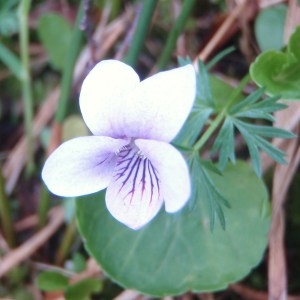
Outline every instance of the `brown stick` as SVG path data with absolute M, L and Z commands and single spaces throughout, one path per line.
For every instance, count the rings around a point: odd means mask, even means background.
M 241 1 L 241 3 L 234 8 L 230 13 L 222 24 L 214 35 L 206 45 L 197 58 L 194 62 L 195 65 L 197 65 L 197 60 L 200 59 L 203 61 L 206 61 L 208 57 L 212 54 L 219 45 L 220 41 L 222 40 L 224 36 L 229 30 L 240 14 L 241 12 L 244 8 L 247 2 L 248 1 Z
M 10 252 L 5 256 L 3 258 L 0 262 L 0 278 L 13 268 L 19 264 L 30 256 L 48 240 L 57 230 L 64 222 L 64 211 L 62 207 L 57 207 L 53 209 L 52 208 L 50 220 L 47 226 L 45 227 L 33 236 L 20 246 L 14 250 Z

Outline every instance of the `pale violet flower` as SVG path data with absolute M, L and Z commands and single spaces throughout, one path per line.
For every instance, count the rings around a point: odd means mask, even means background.
M 106 60 L 97 64 L 87 76 L 83 83 L 80 95 L 80 107 L 84 120 L 94 136 L 75 138 L 64 143 L 54 151 L 47 160 L 42 172 L 42 177 L 49 189 L 55 194 L 68 197 L 85 195 L 99 191 L 107 187 L 105 200 L 107 208 L 116 219 L 133 229 L 138 229 L 150 221 L 159 211 L 164 202 L 166 212 L 172 213 L 181 209 L 187 201 L 190 195 L 190 182 L 188 168 L 180 152 L 168 143 L 176 136 L 186 119 L 192 107 L 195 96 L 195 69 L 190 65 L 157 74 L 141 82 L 137 74 L 130 66 L 115 60 Z

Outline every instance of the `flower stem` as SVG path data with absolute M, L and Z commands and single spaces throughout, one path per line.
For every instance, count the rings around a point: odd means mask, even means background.
M 204 133 L 201 137 L 195 144 L 192 148 L 196 151 L 199 151 L 223 121 L 226 117 L 228 110 L 234 103 L 238 98 L 238 96 L 243 90 L 245 86 L 246 86 L 250 79 L 250 75 L 248 73 L 241 81 L 239 85 L 231 94 L 226 104 L 222 110 L 211 123 L 207 130 Z
M 29 69 L 29 45 L 28 16 L 31 4 L 31 0 L 21 0 L 19 8 L 20 37 L 20 50 L 22 69 L 21 83 L 22 87 L 22 95 L 24 107 L 24 116 L 25 130 L 27 142 L 27 154 L 28 158 L 27 167 L 27 171 L 30 175 L 34 168 L 33 151 L 33 137 L 32 130 L 33 108 L 33 103 L 31 85 L 31 79 Z
M 157 65 L 157 69 L 159 70 L 164 69 L 167 65 L 170 59 L 177 40 L 194 6 L 196 2 L 196 0 L 185 0 L 183 3 L 182 7 L 181 12 L 174 25 L 167 39 L 166 44 L 163 51 L 158 60 Z
M 226 116 L 226 108 L 224 108 L 217 116 L 204 133 L 201 137 L 196 143 L 193 147 L 194 150 L 199 151 L 207 141 L 215 130 L 216 130 Z
M 132 40 L 131 46 L 128 51 L 126 57 L 125 55 L 124 62 L 125 62 L 133 67 L 137 64 L 138 56 L 144 44 L 144 43 L 148 30 L 150 26 L 153 14 L 158 1 L 159 0 L 144 0 L 142 10 L 137 24 L 136 29 L 134 36 Z
M 12 215 L 7 197 L 5 190 L 5 184 L 1 168 L 0 171 L 0 215 L 1 223 L 4 235 L 8 244 L 11 248 L 15 246 L 15 237 L 13 227 Z

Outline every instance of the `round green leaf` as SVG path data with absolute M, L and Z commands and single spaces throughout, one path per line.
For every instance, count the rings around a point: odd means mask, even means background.
M 299 74 L 300 70 L 300 61 L 296 60 L 295 54 L 289 53 L 285 53 L 274 51 L 268 51 L 258 56 L 256 60 L 251 65 L 250 70 L 250 74 L 252 78 L 258 86 L 265 87 L 268 94 L 275 95 L 279 95 L 283 98 L 288 99 L 300 99 L 300 78 Z
M 273 6 L 265 9 L 260 12 L 257 17 L 255 21 L 255 33 L 257 41 L 259 46 L 262 51 L 272 50 L 280 50 L 284 44 L 283 40 L 284 34 L 284 29 L 287 10 L 287 6 L 283 4 L 275 6 Z
M 39 37 L 49 56 L 50 61 L 53 67 L 58 70 L 62 70 L 65 63 L 66 58 L 68 54 L 69 46 L 71 41 L 72 29 L 70 25 L 66 19 L 62 16 L 58 14 L 54 13 L 48 13 L 42 15 L 39 20 L 38 25 L 38 33 Z
M 293 54 L 299 62 L 300 60 L 300 26 L 298 26 L 295 31 L 290 38 L 289 42 L 288 47 L 289 52 Z
M 158 296 L 181 294 L 187 291 L 213 291 L 226 288 L 228 284 L 239 280 L 248 274 L 252 268 L 260 262 L 267 243 L 267 233 L 269 228 L 270 214 L 270 209 L 267 192 L 263 183 L 245 162 L 228 167 L 223 176 L 212 173 L 210 175 L 219 191 L 228 201 L 231 208 L 225 210 L 226 227 L 224 231 L 217 222 L 212 233 L 210 227 L 209 214 L 205 209 L 207 202 L 204 191 L 207 187 L 199 185 L 193 195 L 197 195 L 197 199 L 191 199 L 190 204 L 176 214 L 168 214 L 162 209 L 159 215 L 151 222 L 139 231 L 134 231 L 122 225 L 111 216 L 105 206 L 103 192 L 77 199 L 77 212 L 78 224 L 87 249 L 110 277 L 124 287 L 135 289 L 147 294 Z
M 87 300 L 91 299 L 91 294 L 100 292 L 102 288 L 102 283 L 99 279 L 91 278 L 86 278 L 81 281 L 67 287 L 66 291 L 65 292 L 65 296 L 66 300 Z
M 68 278 L 61 274 L 57 272 L 51 271 L 47 271 L 49 272 L 44 272 L 40 274 L 37 278 L 37 285 L 41 290 L 46 291 L 57 291 L 64 290 L 68 285 Z

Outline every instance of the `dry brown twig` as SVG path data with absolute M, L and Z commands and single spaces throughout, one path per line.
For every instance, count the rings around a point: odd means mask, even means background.
M 300 145 L 298 139 L 285 140 L 282 148 L 286 151 L 288 158 L 288 165 L 281 165 L 277 164 L 274 171 L 272 194 L 272 214 L 271 227 L 269 237 L 269 264 L 268 268 L 269 294 L 269 299 L 274 300 L 283 300 L 287 299 L 287 273 L 285 255 L 285 245 L 284 241 L 285 229 L 285 216 L 284 205 L 289 186 L 292 181 L 300 161 Z M 300 118 L 300 103 L 290 103 L 289 107 L 286 110 L 275 113 L 276 121 L 275 126 L 287 129 L 288 125 L 293 118 L 295 120 L 295 124 L 293 128 L 289 128 L 289 130 L 293 129 L 294 133 L 299 134 L 299 126 L 298 126 Z M 299 23 L 298 18 L 300 14 L 300 7 L 296 0 L 289 1 L 288 16 L 285 28 L 285 40 L 287 41 L 297 24 Z
M 267 292 L 263 292 L 254 290 L 242 284 L 234 284 L 229 286 L 229 288 L 237 294 L 243 297 L 242 298 L 242 299 L 247 300 L 268 300 L 268 296 Z M 300 296 L 288 296 L 287 300 L 300 300 Z
M 30 238 L 19 247 L 11 251 L 1 259 L 0 264 L 0 278 L 3 276 L 13 268 L 23 261 L 30 257 L 37 249 L 44 245 L 47 240 L 51 237 L 64 222 L 64 211 L 62 207 L 55 207 L 49 212 L 50 218 L 49 223 L 45 227 Z
M 224 42 L 224 37 L 229 38 L 228 33 L 228 32 L 232 32 L 231 36 L 234 33 L 231 29 L 241 12 L 246 7 L 247 1 L 243 0 L 242 0 L 240 4 L 238 5 L 230 12 L 225 20 L 213 36 L 201 51 L 197 58 L 194 60 L 194 64 L 196 68 L 197 66 L 197 60 L 200 59 L 205 62 L 211 54 L 220 46 L 221 42 Z

